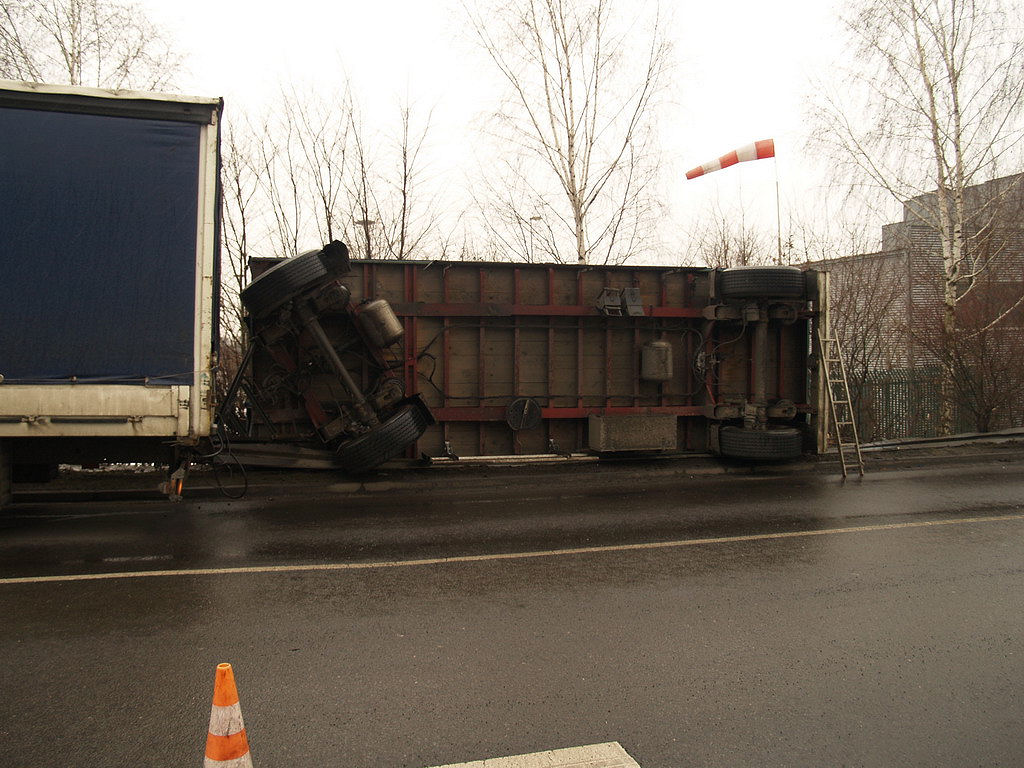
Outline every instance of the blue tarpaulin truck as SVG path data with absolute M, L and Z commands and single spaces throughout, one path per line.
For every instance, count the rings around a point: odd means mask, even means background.
M 210 433 L 213 410 L 213 374 L 216 362 L 219 279 L 219 128 L 223 102 L 212 99 L 0 81 L 0 504 L 9 499 L 12 468 L 27 469 L 94 461 L 170 461 L 176 447 L 194 445 Z

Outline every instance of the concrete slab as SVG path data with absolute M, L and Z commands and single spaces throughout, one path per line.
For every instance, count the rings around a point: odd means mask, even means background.
M 617 742 L 598 744 L 553 750 L 521 755 L 488 759 L 473 762 L 436 766 L 432 768 L 641 768 Z

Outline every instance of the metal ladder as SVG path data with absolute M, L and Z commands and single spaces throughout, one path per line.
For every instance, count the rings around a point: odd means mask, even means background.
M 839 339 L 826 337 L 819 327 L 817 336 L 825 377 L 835 439 L 842 469 L 843 479 L 847 477 L 854 458 L 860 476 L 864 476 L 864 466 L 843 357 Z M 848 439 L 844 440 L 844 428 L 848 429 Z M 854 452 L 848 456 L 847 452 L 852 448 Z

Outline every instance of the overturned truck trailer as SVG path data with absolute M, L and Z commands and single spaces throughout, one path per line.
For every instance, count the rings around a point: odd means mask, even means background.
M 387 458 L 462 457 L 645 451 L 710 453 L 751 460 L 782 460 L 821 450 L 824 442 L 820 376 L 812 344 L 816 325 L 826 323 L 826 275 L 785 266 L 729 269 L 592 266 L 474 262 L 352 261 L 307 302 L 299 315 L 316 315 L 315 329 L 298 316 L 294 308 L 252 313 L 253 345 L 232 411 L 235 456 L 248 464 L 337 467 L 358 473 Z M 396 407 L 416 411 L 400 435 L 386 436 L 371 456 L 351 456 L 350 442 L 396 413 Z M 252 269 L 258 286 L 260 276 L 296 260 L 255 260 Z M 366 417 L 368 408 L 380 417 L 367 427 Z

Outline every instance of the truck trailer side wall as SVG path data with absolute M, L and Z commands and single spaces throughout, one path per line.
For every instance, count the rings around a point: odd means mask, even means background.
M 52 462 L 83 458 L 92 439 L 99 453 L 130 457 L 136 444 L 150 457 L 152 445 L 191 444 L 210 433 L 212 377 L 216 352 L 216 307 L 219 266 L 219 200 L 218 177 L 220 100 L 0 81 L 0 166 L 3 170 L 0 204 L 0 434 L 14 463 L 23 455 L 46 454 Z M 63 445 L 75 447 L 63 457 Z
M 724 418 L 740 419 L 758 376 L 769 405 L 788 400 L 807 436 L 807 450 L 816 450 L 815 429 L 805 423 L 818 412 L 813 374 L 809 371 L 810 333 L 821 300 L 813 290 L 807 295 L 816 311 L 802 311 L 785 320 L 771 320 L 765 330 L 764 360 L 755 360 L 753 323 L 714 320 L 716 272 L 705 268 L 623 267 L 470 262 L 352 261 L 352 273 L 342 278 L 354 303 L 386 298 L 404 326 L 404 336 L 391 352 L 391 369 L 401 374 L 406 394 L 420 393 L 437 421 L 408 454 L 484 456 L 638 448 L 706 452 L 709 448 L 709 426 Z M 258 347 L 253 362 L 253 381 L 263 394 L 262 411 L 253 421 L 252 436 L 259 440 L 296 440 L 312 434 L 299 393 L 309 390 L 322 402 L 337 396 L 337 384 L 327 375 L 287 375 L 268 352 Z M 341 340 L 344 318 L 321 317 L 328 335 Z M 369 381 L 366 361 L 354 355 L 345 360 L 363 382 Z M 263 274 L 276 260 L 253 260 L 253 275 Z

